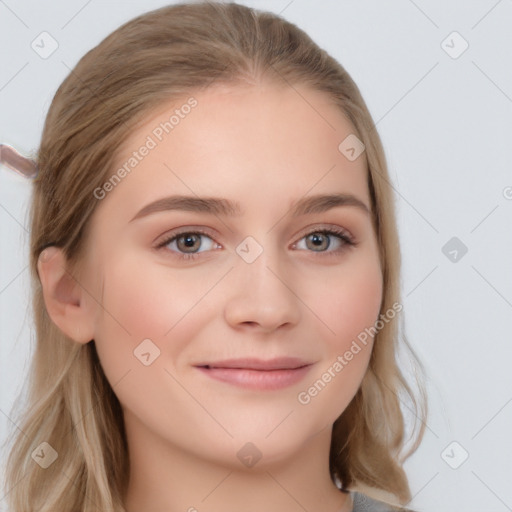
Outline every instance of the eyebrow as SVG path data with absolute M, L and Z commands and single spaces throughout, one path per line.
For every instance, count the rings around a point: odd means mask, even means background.
M 239 203 L 229 201 L 223 198 L 176 195 L 163 198 L 155 201 L 145 206 L 132 218 L 130 222 L 154 213 L 173 210 L 199 212 L 215 215 L 234 216 L 240 216 L 242 213 Z M 370 213 L 368 206 L 354 195 L 346 193 L 339 193 L 337 194 L 319 195 L 309 196 L 301 199 L 293 203 L 291 211 L 292 216 L 297 216 L 324 212 L 336 207 L 349 206 L 355 207 L 366 214 Z

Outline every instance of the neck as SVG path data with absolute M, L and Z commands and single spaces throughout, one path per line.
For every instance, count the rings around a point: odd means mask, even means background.
M 352 511 L 350 495 L 340 491 L 331 480 L 328 467 L 331 431 L 326 429 L 307 440 L 301 448 L 291 455 L 274 462 L 265 461 L 265 456 L 251 467 L 246 467 L 236 458 L 232 465 L 199 457 L 174 445 L 150 432 L 133 418 L 125 417 L 130 459 L 130 477 L 125 502 L 126 512 L 172 512 L 176 511 L 191 512 L 238 512 L 242 510 L 249 512 L 347 512 Z

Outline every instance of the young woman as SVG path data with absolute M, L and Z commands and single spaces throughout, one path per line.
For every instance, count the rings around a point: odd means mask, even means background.
M 32 364 L 27 407 L 14 436 L 7 467 L 6 490 L 9 511 L 148 511 L 285 511 L 334 512 L 389 511 L 407 504 L 411 495 L 403 468 L 405 431 L 399 396 L 412 394 L 396 363 L 400 312 L 399 270 L 400 257 L 392 194 L 381 142 L 361 95 L 347 72 L 300 29 L 275 15 L 238 5 L 207 2 L 163 7 L 126 23 L 84 56 L 58 89 L 48 113 L 38 154 L 32 206 L 31 259 L 37 344 Z

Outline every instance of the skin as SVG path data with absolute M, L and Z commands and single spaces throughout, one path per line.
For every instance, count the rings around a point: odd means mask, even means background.
M 247 86 L 216 86 L 194 95 L 199 104 L 99 203 L 92 218 L 82 268 L 72 282 L 64 270 L 66 263 L 60 250 L 51 247 L 38 263 L 48 312 L 58 326 L 80 344 L 94 339 L 104 372 L 123 408 L 131 464 L 126 506 L 128 512 L 171 510 L 221 512 L 240 511 L 350 511 L 352 501 L 333 484 L 328 469 L 332 425 L 353 398 L 367 369 L 372 340 L 307 404 L 300 404 L 297 394 L 309 388 L 351 345 L 359 333 L 377 321 L 382 297 L 382 277 L 376 238 L 369 214 L 353 206 L 336 207 L 326 212 L 291 217 L 292 202 L 313 194 L 351 193 L 371 208 L 364 153 L 352 163 L 338 149 L 339 143 L 356 130 L 326 96 L 306 87 L 260 83 Z M 313 363 L 303 380 L 281 390 L 248 390 L 209 378 L 192 365 L 199 362 L 244 357 L 271 358 L 284 355 L 300 357 Z M 175 194 L 222 197 L 239 203 L 244 215 L 233 217 L 186 211 L 161 211 L 130 222 L 140 209 L 152 201 Z M 166 120 L 180 104 L 173 102 L 154 110 L 119 149 L 117 163 L 120 167 L 160 122 Z M 158 250 L 153 247 L 178 228 L 207 230 L 195 260 L 181 260 L 176 241 Z M 330 247 L 317 249 L 308 239 L 310 232 L 336 226 L 351 234 L 357 245 L 335 250 L 343 241 L 330 234 Z M 235 250 L 247 236 L 252 236 L 264 250 L 252 263 L 247 263 Z M 145 338 L 159 348 L 161 354 L 147 367 L 133 353 Z M 250 441 L 263 456 L 255 465 L 246 468 L 236 453 Z

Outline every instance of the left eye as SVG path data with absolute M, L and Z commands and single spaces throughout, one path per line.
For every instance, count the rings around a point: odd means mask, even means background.
M 332 241 L 333 237 L 336 241 L 334 245 L 337 247 L 332 248 L 332 252 L 342 249 L 344 245 L 353 245 L 351 239 L 343 232 L 335 230 L 318 230 L 309 233 L 300 240 L 295 246 L 304 249 L 304 247 L 299 247 L 300 241 L 305 240 L 305 249 L 313 249 L 313 252 L 327 252 L 326 250 L 332 246 Z

